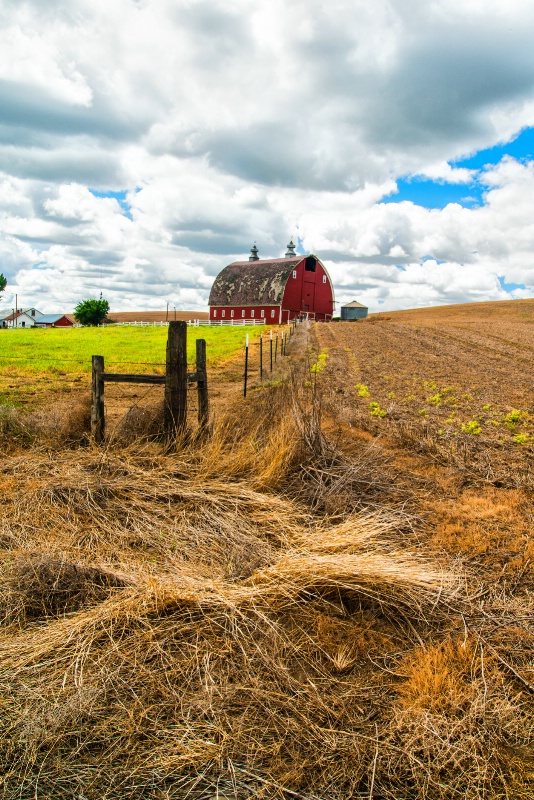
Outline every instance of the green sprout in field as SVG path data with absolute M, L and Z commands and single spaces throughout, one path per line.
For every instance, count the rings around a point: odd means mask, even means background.
M 528 414 L 517 409 L 514 409 L 506 415 L 502 420 L 506 427 L 511 431 L 515 431 L 517 425 L 524 420 L 528 419 Z
M 310 367 L 310 372 L 314 374 L 318 374 L 323 371 L 326 365 L 328 354 L 327 350 L 321 350 L 317 358 L 317 361 Z
M 387 398 L 390 399 L 394 399 L 396 395 L 394 391 L 390 391 L 389 393 L 388 391 Z
M 372 401 L 369 405 L 371 415 L 382 418 L 386 416 L 387 412 L 383 409 L 381 409 L 377 401 Z
M 466 433 L 470 435 L 480 435 L 482 429 L 478 421 L 474 419 L 466 423 L 462 423 L 461 428 L 462 432 Z
M 427 417 L 428 416 L 428 412 L 426 408 L 422 407 L 424 408 L 419 409 L 419 415 L 423 417 Z
M 369 397 L 370 393 L 368 388 L 365 384 L 357 383 L 354 388 L 357 390 L 358 396 L 365 398 Z
M 432 404 L 437 407 L 441 406 L 441 402 L 442 398 L 439 392 L 434 395 L 433 396 L 428 398 L 428 402 Z
M 457 404 L 455 395 L 452 393 L 456 390 L 454 386 L 444 386 L 440 391 L 442 398 L 442 402 L 446 404 L 452 404 L 455 408 Z
M 514 439 L 515 443 L 520 444 L 520 445 L 529 443 L 533 441 L 534 441 L 534 437 L 528 434 L 524 433 L 517 433 L 519 434 L 515 434 Z

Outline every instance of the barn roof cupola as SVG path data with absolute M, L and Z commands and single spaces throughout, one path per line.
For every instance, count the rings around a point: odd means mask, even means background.
M 296 256 L 295 249 L 295 245 L 291 239 L 289 244 L 287 246 L 287 252 L 285 253 L 285 257 L 288 258 L 293 258 Z
M 251 249 L 251 254 L 249 257 L 249 261 L 257 261 L 259 260 L 258 249 L 256 245 L 256 243 L 255 242 L 253 246 Z

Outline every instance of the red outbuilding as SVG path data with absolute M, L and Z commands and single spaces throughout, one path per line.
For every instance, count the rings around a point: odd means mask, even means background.
M 334 292 L 331 280 L 325 267 L 316 255 L 295 255 L 295 245 L 290 241 L 285 257 L 272 259 L 259 259 L 256 245 L 252 248 L 249 260 L 233 262 L 220 272 L 212 287 L 209 300 L 211 321 L 264 321 L 268 324 L 281 324 L 297 318 L 305 318 L 327 321 L 331 319 L 334 307 Z
M 72 319 L 66 315 L 59 314 L 45 315 L 41 314 L 35 321 L 35 327 L 72 327 L 74 323 Z

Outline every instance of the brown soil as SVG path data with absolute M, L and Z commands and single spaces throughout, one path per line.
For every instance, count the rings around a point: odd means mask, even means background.
M 516 301 L 508 303 L 487 303 L 417 310 L 369 317 L 364 323 L 319 325 L 315 327 L 316 348 L 329 350 L 324 380 L 328 411 L 348 449 L 361 439 L 363 431 L 382 448 L 404 476 L 417 475 L 425 484 L 417 493 L 414 512 L 424 519 L 429 545 L 474 566 L 503 585 L 519 584 L 525 589 L 534 587 L 532 530 L 533 512 L 534 400 L 530 367 L 534 353 L 534 301 Z

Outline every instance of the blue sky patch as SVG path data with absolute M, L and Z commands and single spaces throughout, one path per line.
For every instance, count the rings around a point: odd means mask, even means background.
M 502 289 L 507 292 L 511 292 L 516 289 L 526 289 L 526 285 L 521 283 L 505 283 L 505 276 L 497 276 Z
M 500 144 L 488 149 L 481 150 L 471 156 L 452 162 L 451 165 L 455 168 L 481 169 L 487 165 L 493 165 L 498 163 L 504 156 L 508 155 L 520 161 L 526 161 L 531 160 L 534 156 L 534 128 L 530 127 L 525 129 L 513 140 L 505 144 Z
M 500 162 L 504 156 L 508 155 L 522 162 L 534 159 L 534 127 L 525 128 L 513 141 L 479 151 L 470 156 L 450 162 L 451 168 L 465 168 L 479 172 L 470 183 L 464 184 L 450 183 L 418 176 L 401 178 L 397 180 L 398 191 L 382 199 L 381 203 L 398 203 L 404 201 L 410 201 L 422 207 L 432 209 L 440 209 L 451 203 L 457 203 L 466 208 L 471 208 L 483 205 L 486 188 L 483 178 L 484 167 L 492 166 Z
M 437 266 L 448 262 L 445 260 L 436 259 L 433 255 L 427 254 L 419 259 L 420 263 L 424 263 L 428 261 L 432 261 L 436 262 Z
M 132 220 L 131 208 L 130 204 L 126 201 L 127 190 L 115 191 L 101 191 L 89 188 L 89 190 L 93 196 L 101 198 L 113 198 L 118 202 L 123 210 L 125 216 Z
M 404 201 L 410 201 L 417 205 L 431 209 L 440 209 L 451 203 L 457 203 L 465 207 L 470 208 L 483 204 L 483 192 L 487 189 L 476 181 L 468 184 L 454 184 L 435 181 L 425 178 L 410 178 L 397 180 L 398 192 L 382 199 L 380 203 L 398 203 Z

